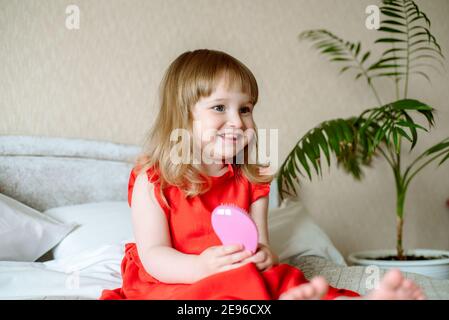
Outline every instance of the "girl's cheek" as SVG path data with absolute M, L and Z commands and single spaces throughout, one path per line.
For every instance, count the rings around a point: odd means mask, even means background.
M 225 123 L 226 122 L 222 120 L 224 119 L 220 117 L 214 117 L 210 119 L 209 118 L 208 124 L 210 127 L 217 130 L 221 128 Z

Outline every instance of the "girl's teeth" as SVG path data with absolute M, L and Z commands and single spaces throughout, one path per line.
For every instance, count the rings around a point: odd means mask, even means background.
M 237 139 L 237 138 L 233 136 L 229 136 L 221 135 L 219 136 L 226 140 L 231 140 L 236 141 Z

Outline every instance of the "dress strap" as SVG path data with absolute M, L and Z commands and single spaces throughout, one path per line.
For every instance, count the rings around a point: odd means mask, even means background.
M 152 183 L 154 187 L 154 191 L 155 197 L 162 209 L 167 213 L 170 209 L 170 208 L 166 205 L 161 196 L 161 190 L 159 180 L 159 175 L 157 171 L 154 167 L 150 167 L 146 172 L 147 173 L 148 181 Z M 131 171 L 129 179 L 128 188 L 128 203 L 131 208 L 132 199 L 132 195 L 133 189 L 137 175 L 137 169 L 134 167 Z
M 257 200 L 262 197 L 269 196 L 270 190 L 270 183 L 268 183 L 254 184 L 250 182 L 250 202 L 251 204 Z

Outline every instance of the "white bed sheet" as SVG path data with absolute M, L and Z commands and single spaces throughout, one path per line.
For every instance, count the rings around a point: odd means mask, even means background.
M 62 258 L 44 262 L 22 262 L 0 261 L 0 299 L 30 299 L 34 300 L 51 299 L 98 299 L 103 289 L 114 289 L 121 286 L 121 262 L 123 258 L 125 241 L 121 244 L 103 246 L 97 249 L 85 251 L 69 258 Z M 367 273 L 364 267 L 349 267 L 338 265 L 331 261 L 322 257 L 297 255 L 285 262 L 301 269 L 308 279 L 317 275 L 324 276 L 332 286 L 352 290 L 365 295 L 367 279 L 370 273 Z M 449 299 L 449 280 L 432 279 L 424 276 L 405 272 L 406 277 L 414 281 L 422 288 L 429 299 Z
M 120 266 L 124 253 L 124 242 L 123 245 L 107 245 L 94 250 L 86 251 L 68 258 L 57 259 L 45 262 L 22 262 L 0 261 L 0 299 L 98 299 L 103 289 L 113 289 L 121 286 Z

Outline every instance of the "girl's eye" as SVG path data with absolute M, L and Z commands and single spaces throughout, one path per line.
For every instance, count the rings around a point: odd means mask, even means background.
M 251 108 L 249 107 L 244 107 L 240 109 L 241 111 L 241 113 L 251 113 Z
M 212 108 L 216 111 L 220 112 L 224 111 L 224 106 L 222 105 L 218 105 L 216 106 L 215 106 Z

